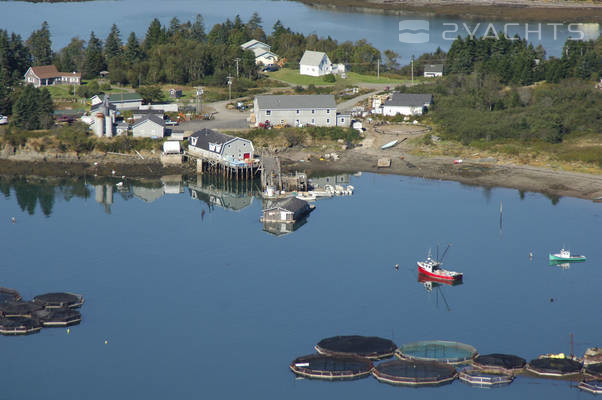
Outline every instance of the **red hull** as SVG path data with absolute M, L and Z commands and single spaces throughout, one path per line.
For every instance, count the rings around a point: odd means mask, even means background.
M 419 271 L 418 276 L 418 282 L 422 283 L 427 282 L 433 282 L 436 284 L 444 284 L 452 286 L 463 284 L 462 279 L 452 280 L 445 280 L 428 276 Z
M 419 265 L 418 268 L 419 274 L 421 274 L 431 279 L 446 283 L 456 282 L 462 280 L 463 276 L 464 275 L 460 274 L 453 276 L 438 275 L 438 274 L 427 271 L 421 267 Z

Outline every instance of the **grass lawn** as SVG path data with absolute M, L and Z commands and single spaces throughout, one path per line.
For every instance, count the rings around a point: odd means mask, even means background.
M 336 82 L 332 83 L 325 82 L 322 77 L 315 77 L 303 75 L 300 75 L 299 71 L 295 69 L 284 68 L 277 71 L 268 73 L 268 76 L 273 79 L 283 81 L 293 85 L 301 85 L 305 86 L 310 84 L 317 85 L 335 85 Z M 410 80 L 404 79 L 394 79 L 382 76 L 378 78 L 372 75 L 363 75 L 353 72 L 347 72 L 347 78 L 343 79 L 337 76 L 337 82 L 341 82 L 350 85 L 355 85 L 359 83 L 374 83 L 394 85 L 404 84 Z

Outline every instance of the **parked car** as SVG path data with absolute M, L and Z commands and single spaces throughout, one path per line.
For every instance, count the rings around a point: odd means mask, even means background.
M 57 123 L 66 124 L 72 124 L 75 120 L 76 119 L 72 116 L 68 115 L 62 115 L 58 117 L 57 116 L 56 121 Z
M 279 69 L 278 65 L 274 64 L 270 64 L 266 66 L 262 69 L 262 72 L 271 72 L 278 71 Z
M 6 116 L 4 116 L 0 114 L 0 125 L 3 125 L 8 124 L 8 117 Z

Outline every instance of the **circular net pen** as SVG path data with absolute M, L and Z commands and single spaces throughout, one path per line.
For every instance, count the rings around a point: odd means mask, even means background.
M 458 376 L 460 380 L 473 386 L 482 387 L 487 387 L 505 385 L 511 384 L 514 379 L 514 375 L 508 374 L 496 374 L 488 373 L 473 367 L 467 367 L 459 372 Z
M 381 382 L 397 385 L 421 386 L 430 385 L 440 385 L 452 382 L 457 376 L 457 370 L 451 365 L 433 361 L 409 360 L 390 360 L 382 363 L 376 366 L 373 371 L 373 376 Z
M 337 336 L 324 339 L 319 342 L 314 348 L 318 353 L 327 355 L 349 357 L 349 356 L 366 358 L 375 360 L 392 357 L 397 347 L 391 340 L 378 337 L 374 337 L 356 336 Z
M 41 329 L 41 323 L 35 319 L 24 317 L 12 317 L 8 318 L 0 318 L 0 334 L 5 335 L 25 335 L 39 332 Z
M 526 369 L 530 372 L 539 376 L 562 377 L 572 377 L 580 375 L 582 367 L 581 363 L 577 361 L 565 358 L 556 358 L 544 357 L 542 358 L 534 359 L 527 364 Z
M 1 287 L 0 288 L 0 303 L 7 302 L 17 302 L 21 300 L 22 298 L 18 291 L 12 289 Z
M 17 301 L 9 301 L 7 302 L 0 303 L 0 316 L 9 318 L 12 317 L 31 317 L 34 312 L 44 309 L 39 305 L 29 301 L 25 302 Z
M 588 365 L 585 369 L 585 374 L 594 378 L 601 379 L 602 379 L 602 363 L 598 363 L 596 364 L 592 364 Z
M 45 327 L 64 327 L 79 324 L 82 319 L 80 312 L 70 309 L 44 309 L 33 313 L 33 318 L 37 319 Z
M 578 384 L 578 388 L 582 390 L 587 391 L 594 394 L 602 394 L 602 380 L 596 379 L 598 380 L 586 380 L 582 381 Z
M 502 374 L 511 374 L 513 375 L 523 370 L 526 364 L 526 360 L 520 357 L 514 355 L 493 353 L 495 354 L 479 355 L 473 359 L 473 366 L 483 371 L 488 372 Z
M 366 359 L 351 357 L 336 357 L 319 354 L 313 354 L 297 358 L 291 362 L 290 368 L 296 375 L 316 379 L 339 380 L 348 380 L 361 378 L 369 375 L 374 366 L 370 360 Z
M 34 297 L 33 302 L 47 309 L 60 308 L 76 308 L 81 307 L 84 301 L 83 296 L 78 294 L 68 293 L 48 293 Z
M 396 355 L 401 359 L 419 360 L 428 361 L 434 361 L 452 364 L 461 364 L 470 362 L 478 353 L 474 347 L 469 345 L 457 342 L 434 340 L 436 341 L 423 341 L 415 342 L 403 345 L 397 350 Z

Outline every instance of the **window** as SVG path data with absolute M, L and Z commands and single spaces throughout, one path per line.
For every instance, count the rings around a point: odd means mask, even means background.
M 330 113 L 330 109 L 327 109 L 326 113 L 327 112 L 328 115 Z
M 269 116 L 271 115 L 271 110 L 266 110 L 266 115 Z
M 296 112 L 297 116 L 298 115 L 300 114 L 300 110 L 297 109 Z
M 312 114 L 315 114 L 315 110 L 312 109 Z
M 311 121 L 312 124 L 316 123 L 315 122 L 314 118 L 312 118 Z
M 326 119 L 326 123 L 329 124 L 330 124 L 330 119 Z
M 341 118 L 341 122 L 344 123 L 345 122 L 345 118 Z

